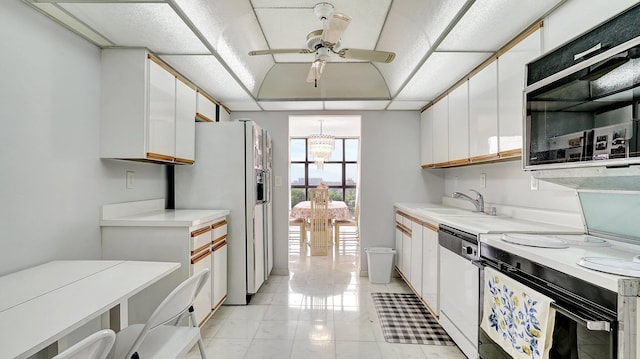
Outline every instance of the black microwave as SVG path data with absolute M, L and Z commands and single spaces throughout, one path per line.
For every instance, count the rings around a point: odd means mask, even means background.
M 580 38 L 527 65 L 527 86 L 524 92 L 524 108 L 523 165 L 525 169 L 568 168 L 590 166 L 620 167 L 640 163 L 640 130 L 638 125 L 640 106 L 640 35 L 635 33 L 627 34 L 631 39 L 621 38 L 619 43 L 602 42 L 598 36 L 608 39 L 609 33 L 628 21 L 635 21 L 640 14 L 640 5 L 630 10 Z M 551 64 L 560 70 L 552 74 L 547 73 Z M 630 28 L 637 32 L 640 27 L 634 25 Z

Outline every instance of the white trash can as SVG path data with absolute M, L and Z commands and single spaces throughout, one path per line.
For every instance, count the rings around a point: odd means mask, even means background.
M 367 255 L 368 265 L 368 274 L 370 283 L 381 284 L 389 283 L 391 276 L 395 249 L 379 247 L 365 249 Z

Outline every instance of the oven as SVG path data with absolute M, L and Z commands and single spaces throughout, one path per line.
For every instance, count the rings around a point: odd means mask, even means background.
M 552 344 L 548 358 L 557 359 L 603 359 L 626 358 L 620 351 L 619 345 L 623 342 L 619 337 L 618 304 L 618 293 L 595 285 L 583 280 L 555 270 L 485 243 L 480 243 L 481 264 L 494 269 L 527 287 L 547 296 L 553 300 L 551 306 L 556 311 L 552 337 Z M 484 330 L 480 327 L 478 349 L 480 358 L 489 359 L 512 358 L 499 345 L 492 341 Z

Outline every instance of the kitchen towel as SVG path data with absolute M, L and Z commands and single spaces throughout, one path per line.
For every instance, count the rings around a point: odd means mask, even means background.
M 484 296 L 483 314 L 482 321 L 480 326 L 490 338 L 515 359 L 547 359 L 552 342 L 553 327 L 555 319 L 555 311 L 551 306 L 552 300 L 544 295 L 530 288 L 489 267 L 485 267 Z

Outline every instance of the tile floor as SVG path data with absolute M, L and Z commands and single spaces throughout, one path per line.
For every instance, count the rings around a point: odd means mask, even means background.
M 201 330 L 208 358 L 241 359 L 268 358 L 336 359 L 419 358 L 466 358 L 457 347 L 385 343 L 371 297 L 370 292 L 410 292 L 409 288 L 398 278 L 393 278 L 390 284 L 371 284 L 367 277 L 359 277 L 359 245 L 357 240 L 344 240 L 329 256 L 313 257 L 301 252 L 298 237 L 293 236 L 289 241 L 289 276 L 272 276 L 264 284 L 248 306 L 222 306 Z M 200 358 L 196 347 L 188 354 L 188 359 Z

